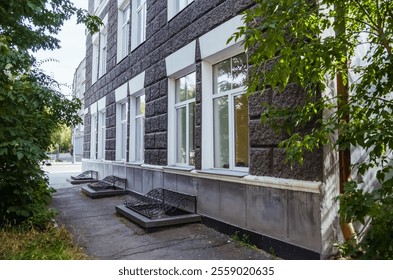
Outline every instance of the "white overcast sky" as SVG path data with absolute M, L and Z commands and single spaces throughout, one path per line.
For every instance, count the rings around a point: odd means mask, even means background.
M 66 22 L 61 31 L 56 37 L 61 40 L 60 44 L 61 48 L 53 51 L 41 51 L 35 54 L 35 55 L 39 61 L 52 58 L 57 60 L 60 62 L 46 62 L 41 67 L 48 75 L 53 76 L 58 83 L 70 85 L 68 87 L 61 87 L 63 94 L 70 94 L 73 80 L 73 75 L 76 69 L 85 56 L 85 26 L 82 24 L 76 24 L 76 19 L 74 18 Z M 72 1 L 76 7 L 86 9 L 88 8 L 88 0 L 72 0 Z

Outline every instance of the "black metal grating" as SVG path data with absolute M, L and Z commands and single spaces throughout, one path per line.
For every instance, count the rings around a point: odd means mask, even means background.
M 196 197 L 191 195 L 181 193 L 169 190 L 162 188 L 157 188 L 150 191 L 144 195 L 139 197 L 132 196 L 130 199 L 125 201 L 124 203 L 126 207 L 137 212 L 142 215 L 151 219 L 157 219 L 161 218 L 165 216 L 172 216 L 181 213 L 187 213 L 190 211 L 196 214 Z

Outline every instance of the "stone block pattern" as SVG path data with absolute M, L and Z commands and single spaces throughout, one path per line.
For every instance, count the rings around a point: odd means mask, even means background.
M 114 95 L 114 90 L 145 70 L 146 117 L 145 122 L 145 163 L 156 165 L 167 165 L 167 116 L 168 84 L 165 61 L 166 57 L 193 41 L 197 41 L 195 57 L 196 69 L 195 155 L 195 163 L 196 169 L 201 169 L 201 136 L 201 119 L 203 111 L 201 107 L 201 62 L 198 38 L 202 35 L 235 16 L 252 5 L 254 1 L 216 0 L 201 0 L 193 2 L 168 22 L 167 17 L 167 0 L 147 0 L 147 37 L 145 42 L 140 45 L 121 61 L 116 64 L 117 36 L 117 1 L 110 0 L 103 12 L 102 17 L 108 14 L 108 39 L 107 72 L 92 85 L 91 69 L 92 65 L 92 46 L 91 35 L 87 39 L 86 68 L 87 77 L 86 82 L 85 105 L 86 107 L 107 95 L 107 131 L 105 160 L 115 160 L 116 143 L 115 139 L 116 115 Z M 322 180 L 322 151 L 307 155 L 303 166 L 298 165 L 290 166 L 284 162 L 285 157 L 282 149 L 278 149 L 278 144 L 285 136 L 278 134 L 267 126 L 260 123 L 260 115 L 264 109 L 266 104 L 274 104 L 280 107 L 293 107 L 305 101 L 301 91 L 296 85 L 289 85 L 284 94 L 279 94 L 270 90 L 263 94 L 256 93 L 249 96 L 249 140 L 250 144 L 249 157 L 250 174 L 255 175 L 308 180 Z M 85 136 L 84 155 L 88 155 L 90 147 L 88 137 Z
M 251 0 L 240 1 L 230 0 L 201 0 L 193 2 L 168 22 L 167 17 L 167 0 L 147 0 L 147 19 L 146 40 L 121 61 L 116 64 L 117 26 L 117 0 L 110 0 L 100 16 L 108 15 L 107 72 L 93 84 L 91 75 L 92 71 L 92 55 L 93 49 L 91 36 L 87 36 L 86 59 L 86 81 L 85 106 L 88 107 L 102 97 L 113 94 L 114 90 L 145 70 L 146 117 L 145 122 L 145 164 L 167 165 L 167 146 L 166 142 L 167 120 L 167 99 L 168 91 L 165 58 L 212 29 L 240 13 L 253 4 Z M 105 160 L 115 160 L 115 142 L 112 138 L 115 115 L 107 116 L 107 129 L 112 131 L 107 134 Z M 201 155 L 200 138 L 196 139 L 196 167 L 200 169 Z M 201 134 L 200 119 L 196 123 L 196 131 L 199 138 Z M 107 99 L 107 106 L 113 106 L 112 100 Z M 86 156 L 90 146 L 86 145 L 84 147 Z M 199 117 L 201 115 L 201 106 L 197 107 Z M 200 56 L 197 50 L 196 58 L 200 61 Z M 93 2 L 89 0 L 90 11 Z M 199 86 L 201 81 L 199 72 Z
M 323 164 L 323 154 L 322 149 L 316 151 L 312 153 L 306 153 L 304 157 L 304 163 L 301 165 L 296 163 L 292 164 L 285 162 L 285 151 L 277 146 L 286 136 L 284 132 L 278 133 L 267 125 L 261 123 L 260 117 L 269 104 L 281 108 L 294 108 L 305 102 L 305 97 L 300 87 L 291 83 L 281 94 L 270 89 L 263 92 L 258 92 L 254 93 L 249 96 L 249 129 L 250 155 L 250 174 L 253 175 L 304 180 L 314 181 L 318 181 L 322 180 Z

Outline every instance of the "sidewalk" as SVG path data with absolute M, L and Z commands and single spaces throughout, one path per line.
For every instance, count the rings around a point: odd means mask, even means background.
M 71 232 L 77 245 L 83 247 L 88 255 L 95 259 L 110 260 L 129 260 L 133 259 L 162 260 L 182 259 L 186 260 L 229 259 L 255 259 L 262 260 L 275 258 L 263 251 L 245 247 L 233 241 L 226 235 L 222 234 L 199 223 L 161 228 L 147 234 L 141 227 L 117 215 L 114 207 L 123 203 L 126 196 L 97 199 L 88 198 L 81 193 L 80 186 L 74 186 L 64 180 L 75 172 L 76 167 L 69 164 L 65 164 L 45 168 L 48 172 L 51 184 L 57 191 L 53 196 L 52 207 L 59 211 L 57 222 L 67 227 Z

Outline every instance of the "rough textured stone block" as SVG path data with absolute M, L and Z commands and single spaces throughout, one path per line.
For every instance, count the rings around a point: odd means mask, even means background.
M 272 172 L 272 148 L 259 149 L 255 149 L 251 148 L 250 151 L 250 173 L 251 175 L 262 176 L 271 176 Z
M 274 146 L 278 145 L 281 141 L 285 139 L 284 134 L 280 134 L 276 132 L 270 127 L 268 125 L 264 124 L 261 123 L 260 120 L 250 120 L 249 123 L 249 138 L 250 146 L 253 147 L 267 147 Z
M 260 119 L 261 113 L 265 110 L 266 106 L 266 105 L 270 104 L 271 100 L 271 90 L 267 90 L 263 92 L 257 92 L 250 94 L 248 98 L 249 106 L 249 115 L 250 119 Z
M 319 150 L 313 153 L 305 153 L 304 158 L 304 164 L 302 165 L 295 163 L 291 165 L 290 163 L 285 163 L 285 150 L 278 148 L 273 148 L 273 163 L 272 176 L 276 177 L 285 178 L 314 181 L 322 181 L 323 165 L 323 159 L 322 152 L 323 151 Z

